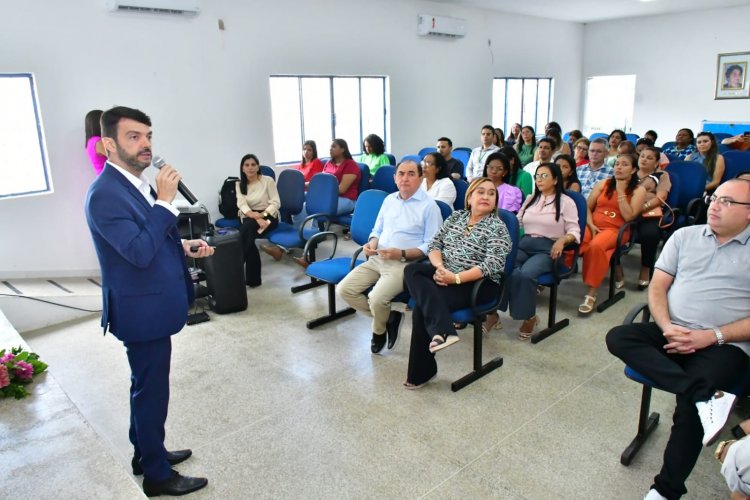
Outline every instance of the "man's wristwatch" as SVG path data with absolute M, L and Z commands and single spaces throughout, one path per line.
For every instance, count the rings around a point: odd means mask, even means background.
M 713 330 L 716 337 L 717 343 L 718 346 L 724 345 L 725 342 L 724 337 L 722 333 L 718 327 L 713 327 Z
M 401 255 L 400 262 L 404 263 L 407 261 L 406 256 L 406 252 L 403 248 L 401 251 Z
M 266 219 L 271 215 L 266 211 L 265 210 L 262 214 L 262 216 L 265 220 Z

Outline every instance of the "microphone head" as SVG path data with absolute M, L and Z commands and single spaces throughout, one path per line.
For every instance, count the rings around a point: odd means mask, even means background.
M 152 159 L 152 164 L 155 168 L 160 169 L 166 164 L 165 160 L 162 157 L 154 155 Z

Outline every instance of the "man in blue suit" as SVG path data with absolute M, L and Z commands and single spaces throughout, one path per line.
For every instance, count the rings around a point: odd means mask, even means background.
M 85 206 L 86 216 L 101 267 L 103 299 L 102 326 L 125 344 L 131 371 L 130 408 L 130 440 L 134 447 L 133 474 L 144 474 L 143 489 L 148 496 L 186 494 L 204 487 L 208 479 L 183 476 L 171 468 L 191 456 L 191 450 L 167 451 L 164 446 L 165 424 L 168 409 L 171 336 L 180 331 L 186 322 L 189 304 L 193 301 L 193 286 L 185 262 L 185 256 L 199 258 L 211 255 L 214 250 L 203 240 L 181 240 L 176 225 L 178 212 L 171 204 L 176 195 L 180 176 L 170 165 L 162 167 L 156 177 L 156 191 L 151 187 L 143 172 L 152 162 L 150 117 L 139 110 L 116 106 L 102 114 L 102 141 L 109 157 L 102 174 L 89 187 Z

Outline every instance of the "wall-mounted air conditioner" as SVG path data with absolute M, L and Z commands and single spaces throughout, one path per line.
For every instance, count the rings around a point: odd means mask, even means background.
M 200 0 L 105 0 L 106 7 L 111 11 L 119 11 L 142 12 L 155 13 L 196 15 L 200 12 L 201 8 Z
M 422 14 L 418 16 L 418 35 L 425 36 L 431 35 L 453 37 L 464 37 L 467 33 L 466 20 L 462 19 Z

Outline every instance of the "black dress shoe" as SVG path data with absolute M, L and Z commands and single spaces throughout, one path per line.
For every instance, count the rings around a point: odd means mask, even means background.
M 167 451 L 167 460 L 170 465 L 176 465 L 188 459 L 192 455 L 192 451 L 189 449 L 184 449 L 186 450 Z M 132 469 L 134 475 L 138 476 L 143 474 L 143 470 L 138 460 L 134 456 L 131 461 Z
M 391 311 L 388 319 L 386 324 L 387 340 L 388 340 L 387 345 L 389 350 L 394 348 L 397 342 L 402 324 L 403 324 L 404 314 L 400 312 L 396 311 Z
M 373 333 L 371 344 L 371 353 L 375 354 L 379 353 L 383 348 L 385 346 L 386 342 L 387 335 L 385 333 L 378 335 Z
M 159 482 L 154 482 L 144 479 L 143 484 L 143 491 L 149 497 L 164 495 L 177 496 L 185 495 L 198 490 L 206 486 L 208 482 L 206 478 L 183 476 L 173 470 L 173 475 L 169 479 Z

